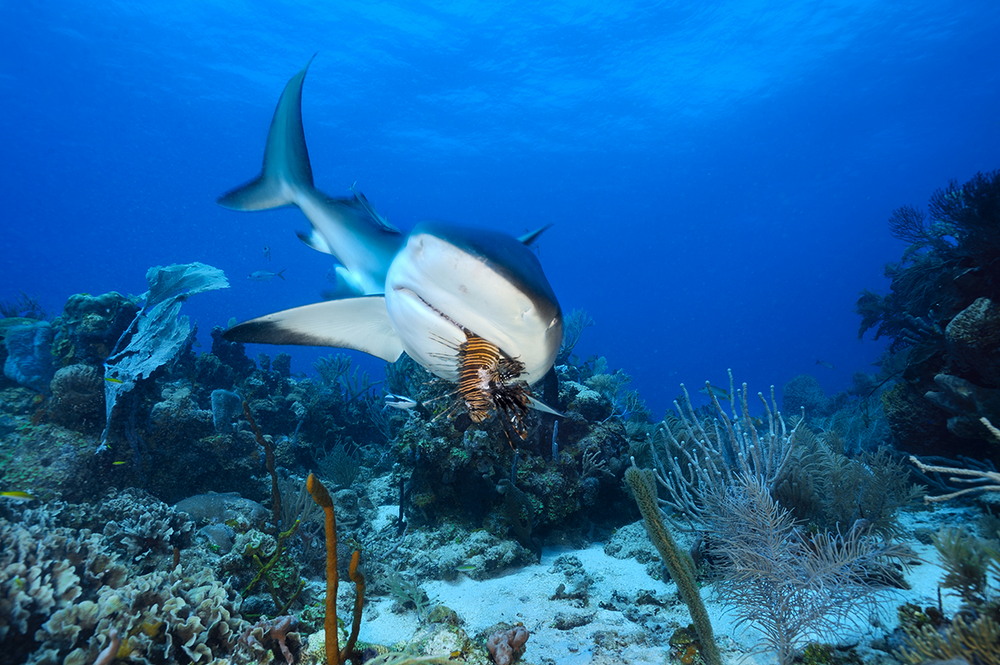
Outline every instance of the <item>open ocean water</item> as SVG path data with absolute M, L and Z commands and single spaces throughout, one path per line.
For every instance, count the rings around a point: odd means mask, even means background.
M 724 383 L 727 368 L 757 391 L 809 372 L 830 392 L 845 388 L 882 350 L 878 343 L 858 340 L 854 303 L 861 289 L 884 290 L 883 264 L 897 259 L 904 245 L 890 237 L 884 220 L 900 204 L 922 205 L 934 189 L 1000 165 L 1000 88 L 995 43 L 1000 13 L 994 2 L 643 2 L 601 3 L 83 2 L 5 3 L 0 9 L 0 107 L 5 175 L 0 181 L 5 223 L 0 246 L 0 300 L 27 293 L 57 314 L 70 293 L 144 292 L 147 267 L 199 260 L 225 269 L 233 288 L 191 300 L 187 310 L 202 329 L 313 301 L 328 284 L 329 258 L 304 248 L 292 232 L 308 225 L 296 210 L 241 215 L 216 206 L 216 196 L 256 174 L 273 105 L 285 81 L 316 53 L 304 93 L 305 124 L 317 185 L 332 195 L 345 195 L 353 182 L 391 222 L 405 229 L 424 218 L 520 233 L 551 223 L 537 251 L 565 310 L 583 309 L 595 320 L 577 347 L 582 356 L 602 355 L 629 375 L 658 418 L 677 394 L 677 384 Z M 249 281 L 252 271 L 285 269 L 285 280 Z M 309 372 L 316 353 L 297 351 L 293 371 Z

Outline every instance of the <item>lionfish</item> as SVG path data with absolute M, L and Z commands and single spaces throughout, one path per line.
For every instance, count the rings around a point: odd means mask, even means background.
M 527 439 L 527 429 L 525 423 L 527 412 L 532 405 L 531 391 L 527 383 L 519 378 L 526 368 L 519 360 L 506 356 L 497 346 L 484 339 L 466 331 L 466 341 L 458 348 L 459 366 L 459 376 L 457 392 L 463 402 L 472 421 L 478 423 L 487 420 L 494 411 L 503 415 L 507 423 L 522 440 Z

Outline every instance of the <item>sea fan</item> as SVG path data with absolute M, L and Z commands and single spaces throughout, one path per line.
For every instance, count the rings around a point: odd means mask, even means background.
M 707 516 L 711 531 L 710 554 L 718 559 L 722 583 L 715 585 L 721 598 L 735 609 L 738 624 L 752 624 L 762 633 L 764 645 L 776 651 L 781 665 L 793 662 L 796 652 L 809 638 L 834 636 L 848 626 L 856 625 L 869 618 L 876 609 L 876 593 L 898 579 L 897 567 L 909 554 L 908 550 L 885 539 L 872 536 L 868 529 L 860 526 L 845 532 L 808 533 L 770 495 L 760 477 L 742 476 L 720 496 L 713 498 Z

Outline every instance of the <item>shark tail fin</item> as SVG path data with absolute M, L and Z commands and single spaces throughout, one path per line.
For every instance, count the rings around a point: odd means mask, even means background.
M 220 196 L 217 201 L 221 206 L 242 211 L 258 211 L 295 204 L 298 190 L 313 188 L 313 177 L 302 123 L 301 110 L 302 88 L 311 61 L 287 82 L 273 115 L 265 147 L 262 170 L 258 177 Z

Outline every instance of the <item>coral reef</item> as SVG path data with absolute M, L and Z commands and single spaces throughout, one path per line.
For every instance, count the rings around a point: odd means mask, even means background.
M 58 662 L 77 664 L 94 663 L 111 643 L 117 642 L 116 656 L 143 663 L 194 662 L 229 656 L 236 650 L 236 638 L 246 627 L 236 612 L 234 595 L 201 565 L 165 567 L 143 570 L 145 558 L 138 564 L 128 561 L 142 537 L 153 537 L 169 542 L 175 533 L 154 533 L 165 525 L 155 518 L 145 523 L 152 507 L 135 503 L 144 497 L 122 494 L 108 510 L 128 509 L 138 518 L 108 525 L 108 535 L 59 523 L 93 518 L 93 507 L 24 510 L 0 517 L 0 646 L 9 662 L 39 663 Z
M 51 396 L 47 405 L 48 417 L 53 423 L 88 434 L 98 434 L 104 425 L 105 409 L 103 378 L 101 372 L 94 366 L 80 363 L 66 366 L 56 371 L 50 385 Z
M 60 365 L 78 364 L 99 365 L 111 354 L 115 345 L 127 329 L 139 310 L 137 302 L 114 291 L 100 295 L 76 294 L 69 297 L 60 316 L 54 322 L 56 330 L 54 345 L 54 353 Z
M 902 379 L 887 397 L 886 414 L 897 446 L 922 455 L 938 449 L 982 457 L 984 450 L 977 443 L 982 434 L 962 426 L 983 417 L 1000 420 L 1000 403 L 994 398 L 982 399 L 966 398 L 966 390 L 984 396 L 1000 388 L 1000 374 L 995 370 L 1000 352 L 1000 335 L 996 334 L 999 316 L 993 299 L 1000 284 L 1000 171 L 977 174 L 962 186 L 954 182 L 932 194 L 926 214 L 909 205 L 897 209 L 888 221 L 894 236 L 909 243 L 900 262 L 885 267 L 891 281 L 889 294 L 862 293 L 856 307 L 862 318 L 860 335 L 874 328 L 876 337 L 889 337 L 891 353 L 903 358 L 895 378 Z
M 12 381 L 42 393 L 47 393 L 54 371 L 51 352 L 53 337 L 52 325 L 46 321 L 31 321 L 15 326 L 6 328 L 3 340 L 6 352 L 6 358 L 4 362 L 4 375 Z
M 139 489 L 130 488 L 119 492 L 111 491 L 89 517 L 94 526 L 103 525 L 102 533 L 106 540 L 125 556 L 133 569 L 144 571 L 155 568 L 168 558 L 173 559 L 179 551 L 190 546 L 195 523 L 184 513 L 180 512 Z
M 882 564 L 900 561 L 891 538 L 903 532 L 895 516 L 915 497 L 906 469 L 888 450 L 884 408 L 896 437 L 910 437 L 912 447 L 986 436 L 980 417 L 1000 411 L 1000 315 L 989 295 L 977 295 L 945 319 L 907 318 L 915 342 L 902 340 L 879 376 L 858 375 L 851 390 L 827 397 L 813 377 L 798 376 L 785 386 L 781 414 L 776 393 L 754 399 L 745 388 L 708 389 L 711 406 L 696 409 L 685 391 L 678 414 L 655 425 L 624 371 L 610 369 L 605 358 L 576 359 L 571 339 L 556 368 L 534 390 L 565 416 L 528 412 L 525 441 L 513 440 L 496 418 L 474 424 L 449 388 L 406 359 L 387 368 L 384 382 L 369 376 L 342 354 L 320 360 L 313 379 L 292 373 L 288 355 L 247 357 L 243 345 L 224 341 L 217 328 L 210 352 L 196 353 L 189 327 L 157 326 L 185 296 L 186 270 L 150 272 L 176 299 L 162 311 L 117 294 L 72 297 L 50 328 L 56 332 L 51 349 L 31 344 L 31 358 L 51 361 L 50 395 L 6 379 L 0 390 L 0 483 L 11 490 L 0 504 L 0 650 L 15 663 L 183 662 L 313 664 L 325 660 L 325 637 L 337 635 L 336 658 L 383 662 L 514 663 L 546 630 L 577 631 L 607 609 L 663 635 L 594 633 L 594 653 L 614 653 L 624 642 L 666 648 L 685 663 L 716 662 L 706 631 L 677 625 L 678 597 L 664 583 L 606 592 L 599 569 L 583 566 L 584 554 L 558 556 L 548 572 L 559 577 L 540 595 L 557 605 L 543 625 L 506 623 L 491 617 L 469 638 L 455 613 L 438 604 L 451 584 L 495 583 L 511 569 L 538 562 L 543 549 L 606 542 L 607 553 L 639 560 L 653 579 L 679 581 L 680 597 L 688 601 L 705 581 L 726 580 L 721 596 L 744 618 L 750 605 L 768 607 L 747 619 L 784 638 L 772 640 L 785 662 L 802 650 L 804 633 L 847 624 L 846 609 L 867 608 L 868 591 L 900 580 Z M 996 561 L 961 538 L 940 536 L 949 587 L 963 593 L 964 612 L 896 635 L 926 657 L 956 655 L 943 646 L 993 635 Z M 380 612 L 400 613 L 420 628 L 405 647 L 366 645 L 347 629 L 358 626 L 363 597 Z M 658 501 L 694 525 L 671 546 L 669 573 L 644 527 L 663 545 L 664 516 Z M 309 471 L 330 489 L 324 502 L 337 509 L 329 529 L 305 487 Z M 323 608 L 328 575 L 356 580 L 327 596 L 356 620 L 341 622 Z M 101 368 L 117 344 L 133 351 L 141 345 L 138 368 L 114 353 L 107 370 L 129 370 L 119 384 Z M 824 614 L 795 594 L 804 587 L 829 592 Z M 809 578 L 809 565 L 832 561 L 843 577 Z M 92 453 L 112 406 L 107 451 Z M 413 409 L 388 408 L 382 392 L 405 396 Z M 951 253 L 952 249 L 916 236 L 925 254 Z M 40 325 L 30 319 L 0 320 L 0 331 Z M 658 468 L 659 486 L 630 463 Z M 160 330 L 169 333 L 170 347 L 154 353 Z M 782 608 L 803 619 L 798 625 L 780 623 Z M 822 662 L 831 652 L 816 646 L 807 655 Z M 767 550 L 769 568 L 746 557 Z M 995 471 L 973 469 L 975 476 L 993 480 Z M 109 384 L 117 400 L 110 408 L 105 397 Z M 748 473 L 764 486 L 747 486 Z M 860 568 L 853 554 L 869 558 Z
M 30 491 L 40 499 L 53 499 L 86 500 L 108 487 L 114 474 L 112 468 L 93 455 L 94 439 L 84 437 L 78 432 L 45 422 L 32 426 L 30 416 L 21 416 L 12 421 L 19 424 L 0 438 L 0 481 L 7 487 Z M 3 405 L 9 408 L 12 404 L 4 399 Z M 30 411 L 37 414 L 37 404 Z
M 434 413 L 428 421 L 419 412 L 406 418 L 392 442 L 406 489 L 407 514 L 412 524 L 430 524 L 446 518 L 509 533 L 527 548 L 536 550 L 541 539 L 556 537 L 573 538 L 572 534 L 591 530 L 603 520 L 615 521 L 622 510 L 634 511 L 617 480 L 627 467 L 630 442 L 644 437 L 647 413 L 624 388 L 628 376 L 602 373 L 603 360 L 585 368 L 557 367 L 559 389 L 556 403 L 567 415 L 556 423 L 547 415 L 529 414 L 528 438 L 515 449 L 505 443 L 507 439 L 498 423 L 488 421 L 475 429 L 460 415 L 449 421 Z

